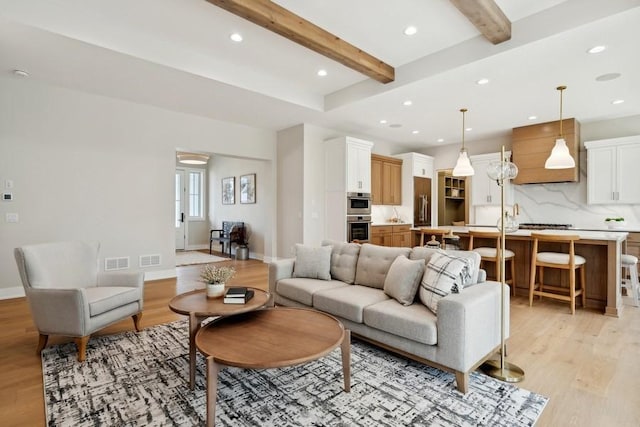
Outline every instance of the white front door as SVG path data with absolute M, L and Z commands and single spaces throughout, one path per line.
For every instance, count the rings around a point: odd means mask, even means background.
M 186 202 L 186 192 L 185 171 L 180 169 L 176 169 L 175 178 L 175 240 L 176 250 L 184 250 L 186 243 L 186 224 L 185 220 L 186 212 L 185 214 Z

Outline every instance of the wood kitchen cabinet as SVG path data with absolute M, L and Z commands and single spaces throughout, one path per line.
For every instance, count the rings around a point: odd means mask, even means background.
M 471 177 L 471 205 L 476 206 L 501 206 L 501 191 L 495 180 L 488 177 L 487 171 L 491 163 L 496 162 L 500 162 L 501 152 L 489 154 L 470 156 L 470 160 L 476 173 Z M 509 179 L 504 181 L 505 191 L 505 205 L 513 205 L 513 187 Z M 511 153 L 505 151 L 505 160 L 510 162 Z
M 377 205 L 400 205 L 402 202 L 402 160 L 394 158 L 373 154 L 371 156 L 371 182 L 372 204 Z
M 469 209 L 468 177 L 453 177 L 450 170 L 438 171 L 438 225 L 452 225 L 459 222 L 469 223 Z
M 560 133 L 560 121 L 549 122 L 540 124 L 513 128 L 512 133 L 512 161 L 517 165 L 519 172 L 513 182 L 519 184 L 565 182 L 579 182 L 579 158 L 580 124 L 577 120 L 570 118 L 562 121 L 563 135 L 571 155 L 574 159 L 576 164 L 574 168 L 562 169 L 545 169 L 544 165 L 551 152 Z
M 412 247 L 412 234 L 410 229 L 411 225 L 406 224 L 400 225 L 391 225 L 371 226 L 371 243 L 377 245 L 383 246 L 406 247 Z
M 587 200 L 589 204 L 640 204 L 640 186 L 638 186 L 637 169 L 640 162 L 640 136 L 628 137 L 584 142 L 587 150 Z

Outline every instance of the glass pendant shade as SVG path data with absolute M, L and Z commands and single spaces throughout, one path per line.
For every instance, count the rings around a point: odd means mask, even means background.
M 545 169 L 560 169 L 575 168 L 575 160 L 571 155 L 564 139 L 565 138 L 556 139 L 555 145 L 552 150 L 551 154 L 545 163 Z
M 487 176 L 493 180 L 501 181 L 499 180 L 511 180 L 515 178 L 518 173 L 518 169 L 516 165 L 511 162 L 507 162 L 495 161 L 490 163 L 487 169 Z
M 472 166 L 468 157 L 466 149 L 461 149 L 457 162 L 452 172 L 452 176 L 470 176 L 474 175 L 474 170 Z

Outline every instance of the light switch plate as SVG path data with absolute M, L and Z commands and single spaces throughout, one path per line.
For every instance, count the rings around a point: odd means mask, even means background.
M 9 223 L 15 223 L 19 222 L 19 217 L 18 213 L 6 213 L 6 222 Z

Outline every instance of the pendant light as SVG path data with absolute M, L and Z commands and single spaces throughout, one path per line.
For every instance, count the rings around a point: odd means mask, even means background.
M 474 170 L 470 162 L 465 145 L 465 114 L 468 110 L 465 108 L 459 110 L 462 112 L 462 147 L 456 164 L 452 172 L 452 176 L 470 176 L 474 175 Z
M 564 139 L 562 129 L 563 129 L 562 108 L 563 104 L 562 99 L 563 92 L 566 88 L 566 86 L 560 86 L 556 88 L 560 93 L 560 134 L 558 138 L 555 142 L 555 145 L 545 163 L 545 169 L 566 169 L 575 167 L 575 160 L 571 155 Z

